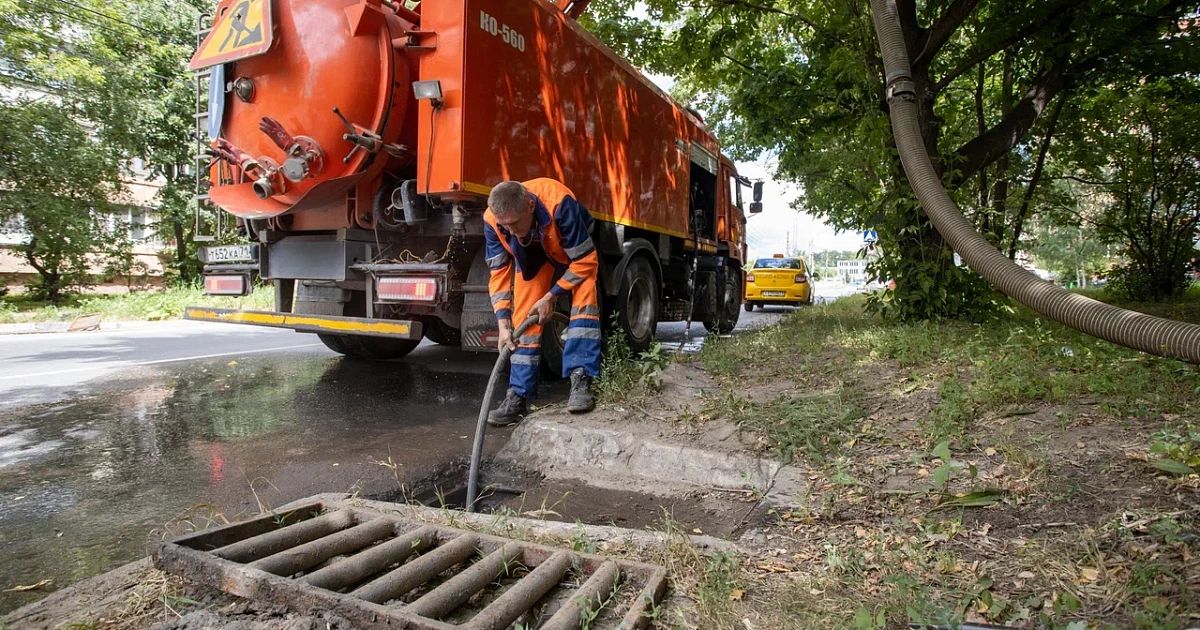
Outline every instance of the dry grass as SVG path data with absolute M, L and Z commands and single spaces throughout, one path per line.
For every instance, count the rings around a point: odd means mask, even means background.
M 815 627 L 891 628 L 913 623 L 989 622 L 1021 627 L 1189 628 L 1200 623 L 1200 476 L 1166 474 L 1152 466 L 1163 452 L 1185 452 L 1188 446 L 1150 449 L 1166 435 L 1177 442 L 1200 417 L 1200 371 L 1195 366 L 1139 355 L 1021 313 L 984 324 L 889 324 L 862 314 L 856 299 L 825 307 L 801 310 L 773 329 L 709 344 L 699 359 L 730 391 L 711 412 L 764 433 L 772 451 L 811 468 L 809 504 L 774 514 L 759 536 L 763 557 L 744 560 L 730 581 L 744 595 L 730 602 L 728 615 L 694 627 L 796 628 Z

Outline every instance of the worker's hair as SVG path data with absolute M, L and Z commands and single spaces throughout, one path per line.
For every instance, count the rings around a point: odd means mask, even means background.
M 489 207 L 496 216 L 505 216 L 525 212 L 529 206 L 528 194 L 525 188 L 519 181 L 505 181 L 492 188 L 488 200 Z

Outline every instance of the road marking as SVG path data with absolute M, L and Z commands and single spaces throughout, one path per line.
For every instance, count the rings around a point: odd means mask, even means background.
M 38 378 L 63 374 L 154 365 L 174 362 L 200 360 L 236 355 L 242 355 L 319 346 L 324 346 L 323 342 L 313 344 L 306 344 L 219 353 L 157 360 L 134 363 L 119 363 L 103 366 L 95 366 L 67 369 L 31 374 L 24 374 L 8 376 L 0 376 L 0 381 L 27 378 Z

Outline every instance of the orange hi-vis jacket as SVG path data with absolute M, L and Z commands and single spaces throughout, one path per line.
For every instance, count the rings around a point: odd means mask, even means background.
M 563 376 L 580 366 L 593 378 L 599 375 L 601 329 L 597 283 L 599 260 L 590 232 L 594 220 L 564 184 L 549 178 L 539 178 L 522 183 L 534 201 L 534 221 L 528 245 L 522 245 L 520 238 L 499 225 L 490 209 L 484 213 L 485 255 L 490 272 L 489 287 L 493 308 L 499 321 L 522 323 L 535 303 L 548 293 L 556 296 L 571 294 L 571 314 L 564 345 Z M 536 370 L 539 360 L 541 326 L 533 326 L 517 340 L 517 351 L 513 354 L 510 384 L 521 396 L 531 397 L 536 391 Z

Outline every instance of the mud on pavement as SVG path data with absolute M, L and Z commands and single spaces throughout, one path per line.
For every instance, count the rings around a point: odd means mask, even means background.
M 670 572 L 674 597 L 667 602 L 667 613 L 684 619 L 694 614 L 693 592 L 711 566 L 711 557 L 751 556 L 754 552 L 738 544 L 739 538 L 751 539 L 769 512 L 783 511 L 804 500 L 806 471 L 761 456 L 760 438 L 722 421 L 702 418 L 711 384 L 706 373 L 689 364 L 672 364 L 663 375 L 663 387 L 657 395 L 602 406 L 589 415 L 570 416 L 557 404 L 535 412 L 513 432 L 484 470 L 484 514 L 472 515 L 445 509 L 459 501 L 464 481 L 460 462 L 418 487 L 405 487 L 403 499 L 420 498 L 433 509 L 401 503 L 369 503 L 401 510 L 422 510 L 422 517 L 537 542 L 662 563 Z M 17 610 L 5 619 L 13 627 L 51 627 L 70 621 L 120 627 L 199 628 L 233 624 L 237 627 L 339 627 L 345 620 L 299 615 L 274 606 L 246 601 L 161 573 L 141 561 L 53 595 L 43 602 Z M 504 433 L 493 431 L 492 440 L 505 440 Z M 381 497 L 394 500 L 402 497 L 395 493 Z

